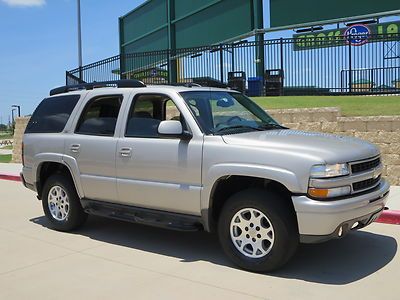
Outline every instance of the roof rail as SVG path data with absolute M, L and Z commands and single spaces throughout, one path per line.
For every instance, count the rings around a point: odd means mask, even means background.
M 96 88 L 115 86 L 119 88 L 133 88 L 146 87 L 146 86 L 142 81 L 136 80 L 128 80 L 126 79 L 124 80 L 107 81 L 99 82 L 87 83 L 75 85 L 63 86 L 56 88 L 52 89 L 50 92 L 50 96 L 53 96 L 58 94 L 65 93 L 72 91 L 83 90 L 92 90 Z
M 171 83 L 167 85 L 176 86 L 191 87 L 202 87 L 201 85 L 196 83 L 190 82 L 186 83 Z

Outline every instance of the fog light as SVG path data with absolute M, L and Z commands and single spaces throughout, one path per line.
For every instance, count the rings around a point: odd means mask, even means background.
M 328 189 L 314 188 L 309 188 L 308 190 L 308 194 L 313 197 L 316 198 L 329 198 L 342 196 L 350 194 L 351 188 L 350 190 L 350 186 L 346 186 L 344 187 L 332 188 Z

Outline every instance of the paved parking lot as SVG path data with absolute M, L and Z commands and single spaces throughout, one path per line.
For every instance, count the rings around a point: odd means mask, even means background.
M 397 253 L 400 240 L 400 227 L 395 225 L 373 224 L 366 229 L 352 234 L 343 239 L 317 245 L 302 245 L 294 258 L 285 268 L 272 274 L 254 274 L 236 269 L 224 256 L 214 236 L 203 232 L 193 233 L 174 232 L 94 217 L 90 218 L 84 228 L 74 233 L 62 233 L 51 230 L 43 216 L 40 202 L 36 200 L 34 193 L 27 190 L 18 182 L 0 181 L 0 299 L 69 299 L 73 298 L 92 299 L 127 298 L 136 299 L 348 299 L 399 299 L 400 289 L 398 282 L 400 275 L 400 259 Z

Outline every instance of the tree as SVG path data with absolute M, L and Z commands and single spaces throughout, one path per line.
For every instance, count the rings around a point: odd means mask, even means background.
M 8 126 L 4 124 L 0 124 L 0 131 L 7 131 L 8 127 Z

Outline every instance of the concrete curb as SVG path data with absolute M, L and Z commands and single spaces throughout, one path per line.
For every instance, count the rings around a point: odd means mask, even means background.
M 22 182 L 22 181 L 21 177 L 16 175 L 0 174 L 0 180 L 7 180 L 11 181 Z
M 400 211 L 398 210 L 385 210 L 375 222 L 381 223 L 390 224 L 400 225 Z

